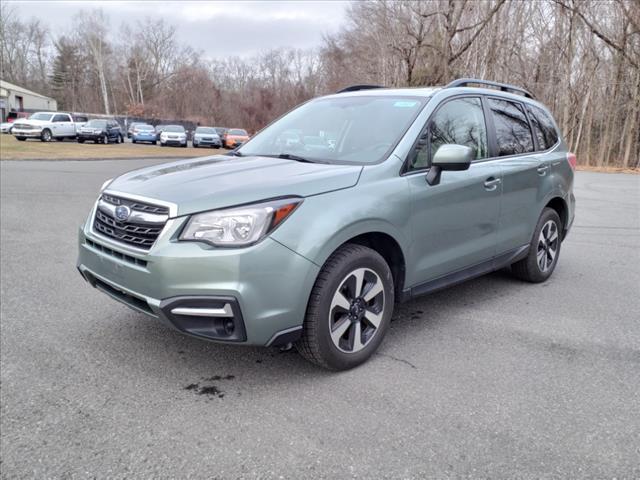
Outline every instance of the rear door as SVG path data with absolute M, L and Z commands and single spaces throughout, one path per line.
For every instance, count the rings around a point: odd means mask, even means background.
M 546 166 L 541 163 L 541 156 L 536 153 L 533 135 L 523 103 L 498 97 L 487 97 L 486 102 L 490 126 L 493 155 L 500 159 L 503 180 L 502 201 L 496 250 L 497 255 L 507 254 L 529 244 L 540 212 L 538 208 L 541 194 L 541 177 L 546 176 Z
M 494 256 L 500 206 L 501 188 L 500 168 L 497 162 L 487 161 L 489 155 L 487 130 L 484 112 L 480 96 L 461 96 L 445 100 L 430 117 L 408 160 L 409 164 L 407 174 L 412 196 L 412 243 L 410 257 L 413 265 L 408 270 L 408 286 L 414 286 L 492 260 Z M 440 184 L 429 186 L 425 178 L 433 155 L 442 144 L 459 144 L 473 147 L 476 153 L 476 159 L 467 171 L 443 171 Z

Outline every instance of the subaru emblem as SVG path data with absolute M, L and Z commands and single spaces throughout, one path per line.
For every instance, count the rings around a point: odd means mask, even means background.
M 115 217 L 120 221 L 125 221 L 129 218 L 130 214 L 130 208 L 124 205 L 120 205 L 115 208 Z

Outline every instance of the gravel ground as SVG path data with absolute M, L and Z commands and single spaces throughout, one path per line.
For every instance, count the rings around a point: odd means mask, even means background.
M 2 162 L 1 168 L 1 472 L 3 478 L 332 478 L 640 478 L 640 175 L 576 173 L 577 218 L 553 277 L 541 286 L 521 283 L 502 271 L 400 306 L 380 352 L 361 368 L 338 374 L 318 370 L 295 353 L 267 349 L 221 346 L 180 335 L 115 302 L 85 284 L 75 270 L 76 231 L 104 179 L 152 161 L 54 162 Z

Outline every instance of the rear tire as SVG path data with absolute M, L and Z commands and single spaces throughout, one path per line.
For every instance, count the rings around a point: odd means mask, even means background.
M 346 244 L 333 253 L 323 266 L 317 278 L 309 299 L 301 338 L 295 345 L 302 356 L 313 363 L 331 370 L 346 370 L 362 364 L 377 350 L 388 329 L 393 311 L 394 301 L 394 286 L 391 271 L 384 259 L 375 251 L 365 246 L 354 244 Z
M 562 227 L 562 223 L 557 212 L 550 208 L 545 208 L 542 213 L 537 224 L 529 247 L 529 251 L 527 257 L 511 265 L 512 272 L 516 277 L 522 280 L 533 283 L 540 283 L 546 281 L 552 274 L 557 264 L 559 258 L 561 243 Z

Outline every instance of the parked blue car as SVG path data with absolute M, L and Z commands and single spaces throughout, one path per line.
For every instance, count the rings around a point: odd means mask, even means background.
M 144 124 L 136 124 L 132 132 L 131 138 L 133 143 L 144 142 L 149 142 L 153 144 L 157 144 L 157 134 L 155 129 L 152 125 Z

